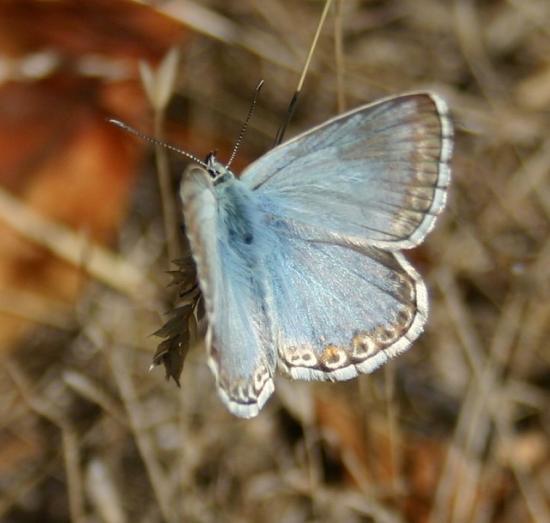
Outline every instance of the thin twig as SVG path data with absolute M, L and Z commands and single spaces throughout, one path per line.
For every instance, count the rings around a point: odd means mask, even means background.
M 123 354 L 124 348 L 117 346 L 105 350 L 113 369 L 113 375 L 115 379 L 128 416 L 133 433 L 162 515 L 166 522 L 177 522 L 178 520 L 169 495 L 171 491 L 164 471 L 157 457 L 152 437 L 145 427 L 147 418 L 138 399 L 138 395 Z
M 339 113 L 343 113 L 346 109 L 345 85 L 344 80 L 345 67 L 344 62 L 343 33 L 343 0 L 336 0 L 336 10 L 334 18 L 334 49 L 335 53 L 336 75 L 337 108 Z
M 176 202 L 174 192 L 172 189 L 169 164 L 165 148 L 159 145 L 155 145 L 155 153 L 156 167 L 161 197 L 164 225 L 167 242 L 168 256 L 169 267 L 173 260 L 179 258 L 180 249 L 179 234 L 179 227 L 177 217 Z M 164 111 L 155 111 L 154 126 L 155 138 L 162 141 L 164 122 Z
M 296 88 L 288 108 L 285 119 L 279 129 L 274 140 L 274 145 L 279 145 L 283 140 L 286 129 L 292 118 L 307 74 L 323 27 L 332 3 L 332 0 L 326 0 L 326 2 L 322 13 L 313 39 Z
M 391 476 L 391 482 L 392 494 L 396 500 L 400 493 L 400 488 L 401 480 L 400 476 L 401 472 L 400 443 L 398 419 L 398 407 L 395 396 L 395 369 L 394 362 L 390 361 L 384 366 L 384 393 L 386 405 L 386 416 L 389 445 L 389 468 Z
M 73 390 L 86 399 L 96 404 L 123 426 L 127 426 L 127 419 L 117 403 L 105 390 L 101 389 L 99 385 L 95 383 L 87 376 L 75 371 L 68 370 L 63 373 L 63 381 Z

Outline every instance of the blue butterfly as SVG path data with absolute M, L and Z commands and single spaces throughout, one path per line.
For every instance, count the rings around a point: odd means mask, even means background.
M 256 416 L 274 390 L 274 375 L 277 370 L 294 379 L 341 381 L 369 372 L 406 350 L 422 331 L 428 315 L 428 298 L 424 281 L 399 251 L 420 245 L 445 205 L 450 178 L 450 161 L 452 150 L 452 126 L 445 101 L 432 93 L 412 93 L 385 99 L 341 115 L 278 146 L 250 165 L 239 178 L 210 154 L 204 167 L 192 165 L 185 171 L 180 189 L 184 218 L 204 300 L 208 325 L 206 340 L 210 364 L 222 400 L 232 413 L 245 419 Z

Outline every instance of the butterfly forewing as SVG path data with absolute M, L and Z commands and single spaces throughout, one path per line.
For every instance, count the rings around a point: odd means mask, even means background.
M 239 207 L 235 209 L 235 199 L 224 193 L 224 187 L 213 190 L 207 172 L 200 167 L 192 166 L 184 174 L 181 195 L 184 206 L 184 217 L 205 303 L 208 322 L 207 343 L 210 366 L 215 375 L 220 396 L 231 412 L 239 416 L 248 418 L 256 415 L 273 391 L 272 375 L 276 365 L 275 346 L 270 336 L 271 330 L 265 304 L 265 295 L 262 285 L 261 267 L 255 247 L 247 250 L 240 240 L 252 225 Z
M 319 237 L 394 250 L 410 248 L 420 243 L 433 226 L 437 215 L 444 208 L 450 176 L 449 164 L 452 147 L 452 130 L 446 105 L 438 96 L 426 93 L 416 93 L 392 98 L 359 108 L 313 129 L 274 149 L 249 166 L 240 178 L 266 199 L 266 208 L 279 213 L 287 219 L 317 231 Z

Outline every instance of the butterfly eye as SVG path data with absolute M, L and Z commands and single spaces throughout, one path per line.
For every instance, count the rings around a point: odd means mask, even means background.
M 205 163 L 209 166 L 215 163 L 217 151 L 215 150 L 208 153 L 205 159 Z
M 216 183 L 223 180 L 225 175 L 228 171 L 224 166 L 217 161 L 216 156 L 216 150 L 208 154 L 205 161 L 206 168 L 210 176 L 214 181 Z
M 216 177 L 216 170 L 217 172 L 216 166 L 217 162 L 216 159 L 216 155 L 215 151 L 209 153 L 208 154 L 205 159 L 205 162 L 206 168 L 210 175 L 214 178 Z

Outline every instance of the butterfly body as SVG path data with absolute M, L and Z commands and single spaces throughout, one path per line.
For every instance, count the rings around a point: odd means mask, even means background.
M 184 175 L 181 191 L 185 221 L 205 303 L 208 322 L 207 347 L 221 397 L 232 413 L 244 417 L 254 417 L 274 390 L 273 379 L 276 369 L 295 379 L 340 381 L 369 372 L 408 348 L 422 331 L 428 312 L 427 290 L 421 278 L 399 251 L 419 244 L 433 226 L 444 205 L 450 176 L 451 128 L 445 104 L 437 96 L 418 92 L 374 103 L 338 117 L 273 149 L 246 169 L 239 179 L 212 158 L 206 170 L 192 165 Z

